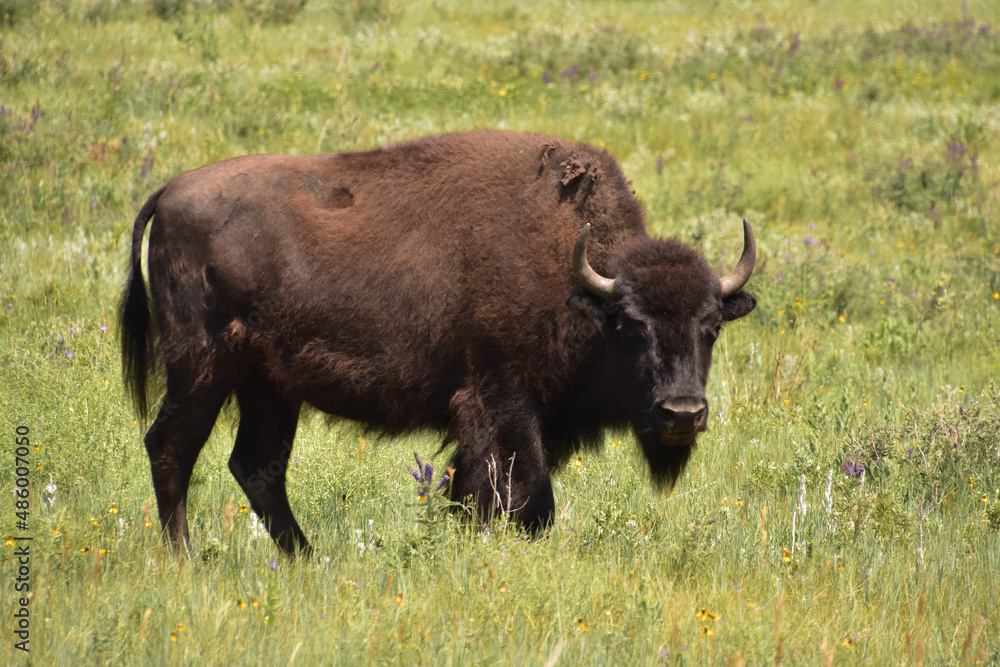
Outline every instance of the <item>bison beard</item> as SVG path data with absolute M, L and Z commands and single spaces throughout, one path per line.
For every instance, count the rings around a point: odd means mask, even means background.
M 683 470 L 709 417 L 705 394 L 712 349 L 724 323 L 748 315 L 756 301 L 742 289 L 752 274 L 756 252 L 752 231 L 745 220 L 743 254 L 733 272 L 719 279 L 697 251 L 677 241 L 647 236 L 643 209 L 613 157 L 590 146 L 535 134 L 479 131 L 430 137 L 368 152 L 302 157 L 263 154 L 223 161 L 180 175 L 152 194 L 135 219 L 128 279 L 119 308 L 123 376 L 139 415 L 146 417 L 149 379 L 160 368 L 167 387 L 156 418 L 145 436 L 161 523 L 169 540 L 187 547 L 187 492 L 193 467 L 223 404 L 234 394 L 241 414 L 229 468 L 277 543 L 290 556 L 309 547 L 286 498 L 285 476 L 301 408 L 306 405 L 387 433 L 430 428 L 454 443 L 452 497 L 473 502 L 482 518 L 507 511 L 533 531 L 551 523 L 555 506 L 550 474 L 581 449 L 599 449 L 605 429 L 632 427 L 657 486 L 671 486 Z M 141 268 L 142 237 L 150 219 L 148 294 Z
M 692 441 L 693 444 L 665 447 L 656 439 L 655 434 L 638 438 L 644 455 L 648 463 L 652 479 L 656 486 L 662 488 L 671 488 L 685 468 L 696 445 Z

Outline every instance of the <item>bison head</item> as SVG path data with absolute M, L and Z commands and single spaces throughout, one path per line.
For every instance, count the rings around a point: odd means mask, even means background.
M 684 467 L 700 432 L 707 430 L 709 409 L 705 394 L 713 346 L 725 324 L 751 312 L 757 303 L 752 295 L 742 290 L 754 270 L 756 251 L 754 237 L 749 223 L 744 219 L 744 246 L 741 258 L 732 273 L 718 279 L 700 253 L 676 240 L 639 238 L 629 242 L 612 255 L 608 267 L 614 278 L 603 277 L 590 266 L 585 251 L 590 224 L 580 233 L 573 255 L 574 271 L 588 294 L 579 293 L 573 308 L 601 324 L 605 344 L 605 371 L 613 374 L 617 396 L 609 397 L 619 414 L 633 425 L 657 485 L 672 485 Z

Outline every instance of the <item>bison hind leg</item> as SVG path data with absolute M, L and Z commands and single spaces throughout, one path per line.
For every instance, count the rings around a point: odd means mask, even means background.
M 307 539 L 295 519 L 288 501 L 286 486 L 286 475 L 300 411 L 300 403 L 286 400 L 271 383 L 258 380 L 236 391 L 240 412 L 240 420 L 235 445 L 229 461 L 230 470 L 247 496 L 252 508 L 267 528 L 272 538 L 286 554 L 294 557 L 298 552 L 307 555 L 311 552 Z
M 147 432 L 144 440 L 150 460 L 154 491 L 157 501 L 160 520 L 166 536 L 174 544 L 188 549 L 188 529 L 186 503 L 190 479 L 198 456 L 211 432 L 219 412 L 230 391 L 229 386 L 220 382 L 200 383 L 186 379 L 184 374 L 167 370 L 167 390 L 156 419 Z

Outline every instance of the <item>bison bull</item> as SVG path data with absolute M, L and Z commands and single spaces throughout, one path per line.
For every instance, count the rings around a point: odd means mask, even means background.
M 532 530 L 550 523 L 555 508 L 550 473 L 581 448 L 599 448 L 605 428 L 631 426 L 657 485 L 673 485 L 709 419 L 705 391 L 713 347 L 725 323 L 749 314 L 757 302 L 742 289 L 754 271 L 756 243 L 745 220 L 743 255 L 731 273 L 720 280 L 697 251 L 675 240 L 648 237 L 642 208 L 613 157 L 591 146 L 533 134 L 481 131 L 429 137 L 367 152 L 312 156 L 256 155 L 227 160 L 184 173 L 154 192 L 135 218 L 128 278 L 119 311 L 124 377 L 139 415 L 147 415 L 147 382 L 161 356 L 167 394 L 145 439 L 161 521 L 170 541 L 188 543 L 186 498 L 193 466 L 226 399 L 235 393 L 241 418 L 228 466 L 279 547 L 292 555 L 308 542 L 291 512 L 285 488 L 285 468 L 303 403 L 389 433 L 428 427 L 455 441 L 451 494 L 456 501 L 472 497 L 484 517 L 497 510 L 511 513 Z M 143 230 L 155 215 L 148 244 L 148 293 L 141 273 Z

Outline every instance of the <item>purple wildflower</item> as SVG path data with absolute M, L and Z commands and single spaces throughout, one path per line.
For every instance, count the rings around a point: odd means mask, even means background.
M 968 147 L 958 139 L 948 140 L 945 153 L 947 159 L 957 162 L 967 153 Z
M 73 358 L 73 354 L 71 351 L 67 350 L 65 354 L 67 359 L 71 359 Z
M 270 570 L 276 570 L 277 566 L 277 564 L 276 560 L 272 560 L 269 567 L 270 567 Z
M 710 519 L 708 523 L 711 524 L 715 524 L 717 521 L 718 520 L 714 517 Z
M 849 477 L 859 477 L 866 470 L 859 462 L 859 460 L 856 456 L 853 462 L 849 459 L 845 459 L 843 463 L 843 467 L 845 474 Z
M 417 469 L 410 466 L 409 470 L 411 475 L 418 484 L 417 492 L 421 498 L 425 497 L 428 491 L 434 484 L 434 467 L 430 462 L 424 463 L 417 452 L 414 452 L 414 458 L 418 465 Z M 435 490 L 440 491 L 450 480 L 450 475 L 445 473 L 437 484 Z
M 102 324 L 100 327 L 100 329 L 102 333 L 106 333 L 107 329 L 107 327 L 106 326 Z
M 798 33 L 793 33 L 792 38 L 792 42 L 789 48 L 788 53 L 793 56 L 798 50 L 801 43 L 801 39 Z
M 142 178 L 146 178 L 150 172 L 152 168 L 154 163 L 154 159 L 150 151 L 145 157 L 142 163 L 140 170 L 140 175 Z
M 574 78 L 579 76 L 580 72 L 579 68 L 575 65 L 571 65 L 563 70 L 560 74 L 560 78 Z
M 807 236 L 803 241 L 805 245 L 819 245 L 817 241 L 812 237 L 811 236 Z

